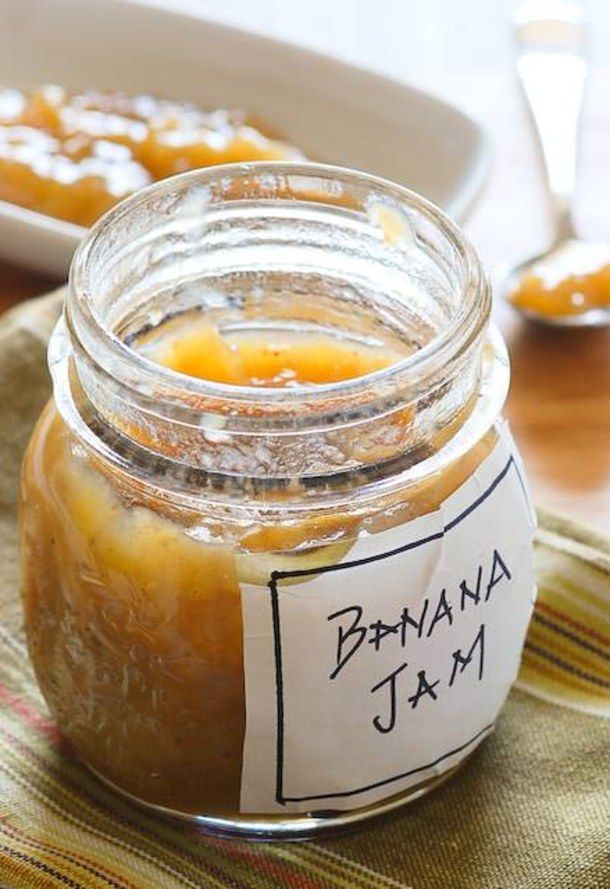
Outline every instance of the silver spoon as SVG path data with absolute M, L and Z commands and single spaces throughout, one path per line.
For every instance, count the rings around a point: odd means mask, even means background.
M 557 0 L 527 3 L 518 10 L 515 17 L 515 33 L 517 48 L 517 71 L 539 141 L 555 227 L 554 241 L 548 250 L 525 261 L 514 268 L 506 279 L 506 294 L 509 298 L 526 274 L 538 275 L 551 285 L 570 275 L 591 272 L 610 262 L 610 246 L 581 241 L 575 233 L 572 217 L 572 204 L 576 185 L 578 134 L 584 88 L 588 70 L 586 55 L 586 35 L 581 9 L 574 4 Z M 598 326 L 610 324 L 610 292 L 607 308 L 595 308 L 574 314 L 549 315 L 521 307 L 515 307 L 529 318 L 555 326 Z

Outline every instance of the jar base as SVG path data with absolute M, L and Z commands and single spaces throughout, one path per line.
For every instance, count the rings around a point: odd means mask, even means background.
M 479 744 L 459 764 L 443 774 L 430 779 L 388 799 L 375 804 L 347 812 L 335 811 L 300 814 L 296 813 L 289 817 L 240 814 L 225 817 L 184 813 L 143 800 L 116 785 L 85 761 L 81 760 L 95 777 L 117 794 L 136 807 L 175 823 L 197 827 L 204 833 L 220 839 L 238 839 L 256 842 L 277 841 L 302 841 L 354 831 L 367 821 L 381 817 L 424 796 L 454 776 L 469 761 Z

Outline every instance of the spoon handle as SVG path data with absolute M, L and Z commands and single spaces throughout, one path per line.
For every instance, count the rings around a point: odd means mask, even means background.
M 586 57 L 586 33 L 581 9 L 577 5 L 561 0 L 546 2 L 529 2 L 520 7 L 515 16 L 515 35 L 517 47 L 516 67 L 539 141 L 546 178 L 555 218 L 556 242 L 573 237 L 574 233 L 571 210 L 577 175 L 578 132 L 584 89 L 588 68 Z

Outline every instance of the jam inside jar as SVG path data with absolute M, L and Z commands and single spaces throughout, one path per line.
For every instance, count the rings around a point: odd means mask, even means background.
M 24 609 L 30 654 L 49 709 L 75 752 L 96 774 L 139 804 L 194 821 L 220 835 L 297 838 L 351 824 L 415 798 L 452 774 L 464 759 L 454 755 L 360 795 L 337 784 L 331 793 L 296 801 L 274 784 L 280 747 L 288 771 L 292 754 L 311 758 L 311 780 L 320 757 L 341 757 L 342 749 L 319 751 L 319 738 L 335 736 L 331 712 L 294 727 L 286 706 L 268 706 L 279 676 L 260 667 L 279 655 L 279 631 L 259 629 L 252 608 L 266 620 L 282 595 L 294 603 L 316 582 L 315 608 L 324 607 L 325 583 L 338 566 L 355 571 L 389 540 L 407 541 L 414 522 L 440 514 L 453 495 L 483 471 L 504 433 L 500 415 L 508 384 L 507 358 L 501 340 L 489 323 L 489 287 L 470 244 L 441 212 L 412 192 L 373 177 L 323 165 L 263 163 L 192 172 L 158 184 L 126 200 L 92 228 L 73 260 L 66 306 L 48 350 L 55 394 L 34 431 L 23 466 L 21 514 Z M 531 590 L 495 548 L 491 568 L 481 558 L 479 584 L 513 583 L 516 601 L 531 602 Z M 428 590 L 429 615 L 414 636 L 439 638 L 456 623 L 460 608 L 444 589 L 445 613 Z M 283 692 L 299 695 L 308 681 L 299 671 L 299 644 L 283 638 Z M 504 639 L 516 664 L 523 640 L 523 620 Z M 460 610 L 488 603 L 471 582 Z M 385 589 L 367 586 L 368 603 L 383 612 Z M 374 730 L 381 739 L 391 734 L 380 702 Z M 464 757 L 482 740 L 492 724 L 471 735 Z M 499 533 L 508 508 L 496 510 Z M 494 717 L 509 690 L 498 691 Z M 399 645 L 399 625 L 386 631 Z M 458 679 L 468 660 L 455 659 Z M 337 637 L 344 643 L 350 628 L 345 624 Z

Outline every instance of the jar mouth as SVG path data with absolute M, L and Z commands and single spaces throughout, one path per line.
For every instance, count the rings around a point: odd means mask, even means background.
M 51 340 L 49 355 L 59 412 L 86 443 L 116 466 L 175 489 L 238 488 L 242 493 L 280 490 L 289 498 L 297 481 L 301 490 L 346 489 L 367 480 L 397 477 L 426 460 L 461 427 L 480 402 L 487 372 L 484 356 L 490 310 L 490 288 L 471 244 L 441 211 L 415 193 L 374 176 L 320 164 L 253 163 L 222 166 L 184 174 L 151 186 L 117 206 L 94 227 L 74 257 L 64 317 Z M 303 335 L 326 331 L 339 340 L 359 339 L 387 356 L 405 356 L 371 373 L 319 384 L 279 387 L 234 385 L 182 374 L 147 358 L 143 344 L 168 331 L 166 324 L 189 325 L 192 311 L 223 333 L 278 330 Z
M 75 253 L 70 272 L 66 319 L 75 351 L 83 357 L 109 385 L 145 398 L 155 398 L 156 408 L 170 415 L 192 411 L 214 412 L 221 404 L 223 413 L 247 417 L 255 413 L 274 417 L 276 427 L 282 427 L 282 414 L 303 407 L 308 412 L 304 422 L 319 422 L 357 397 L 360 406 L 366 404 L 371 415 L 384 412 L 397 402 L 379 393 L 404 391 L 431 376 L 471 347 L 487 326 L 490 312 L 490 291 L 479 260 L 469 241 L 443 212 L 416 192 L 378 177 L 337 166 L 313 163 L 256 162 L 212 167 L 185 173 L 149 186 L 113 208 L 94 225 Z M 346 194 L 368 192 L 385 205 L 407 215 L 413 210 L 452 247 L 454 261 L 455 310 L 444 328 L 417 349 L 386 367 L 358 377 L 314 385 L 296 385 L 289 388 L 259 387 L 220 383 L 180 373 L 151 361 L 119 337 L 108 316 L 104 317 L 95 300 L 96 278 L 100 273 L 101 256 L 117 227 L 126 230 L 132 220 L 156 202 L 169 219 L 176 205 L 176 195 L 196 194 L 203 213 L 217 201 L 238 201 L 255 193 L 263 199 L 277 192 L 277 182 L 282 183 L 282 200 L 318 203 L 320 209 L 342 206 Z M 358 207 L 357 213 L 367 215 L 366 207 Z M 117 252 L 124 246 L 116 243 Z

